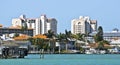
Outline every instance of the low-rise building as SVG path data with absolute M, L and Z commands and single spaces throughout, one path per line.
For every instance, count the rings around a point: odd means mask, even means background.
M 29 29 L 31 28 L 24 30 L 22 30 L 21 27 L 1 27 L 0 30 L 0 36 L 2 36 L 4 34 L 9 34 L 13 33 L 22 34 L 27 34 L 25 35 L 33 36 L 33 29 Z
M 120 32 L 116 29 L 115 29 L 111 32 L 104 32 L 103 35 L 103 39 L 109 41 L 110 42 L 114 39 L 115 40 L 120 39 Z M 87 36 L 87 40 L 91 41 L 89 42 L 94 42 L 94 36 L 98 33 L 96 32 L 92 32 L 94 33 L 90 33 L 89 36 L 88 38 Z
M 10 40 L 6 41 L 3 41 L 0 45 L 0 57 L 3 58 L 24 58 L 24 55 L 25 57 L 28 53 L 28 50 L 30 49 L 28 49 L 31 44 L 31 42 L 27 41 L 19 41 Z

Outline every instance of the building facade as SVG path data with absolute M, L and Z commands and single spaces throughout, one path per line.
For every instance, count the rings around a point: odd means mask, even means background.
M 90 33 L 97 30 L 97 21 L 96 20 L 92 20 L 88 17 L 86 17 L 80 16 L 79 19 L 73 19 L 71 22 L 71 32 L 74 34 L 80 33 L 85 34 Z
M 120 31 L 119 33 L 118 29 L 113 29 L 113 31 L 109 32 L 104 32 L 103 35 L 103 39 L 110 42 L 114 40 L 120 40 Z M 87 36 L 87 40 L 89 40 L 91 42 L 96 42 L 94 40 L 94 36 L 98 33 L 96 32 L 92 32 L 94 33 L 90 33 L 89 36 L 88 38 Z
M 27 25 L 27 28 L 32 28 L 33 30 L 33 35 L 44 34 L 48 32 L 48 30 L 50 30 L 54 31 L 55 34 L 57 34 L 57 20 L 54 18 L 47 18 L 46 15 L 41 15 L 41 17 L 39 18 L 33 18 L 35 19 L 31 18 L 26 18 L 26 16 L 24 15 L 22 15 L 18 18 L 16 18 L 12 19 L 12 26 L 23 26 Z
M 0 30 L 0 36 L 2 36 L 4 34 L 10 34 L 14 33 L 21 34 L 26 34 L 30 36 L 33 36 L 33 29 L 28 29 L 23 31 L 23 30 L 20 29 L 22 28 L 15 28 L 7 27 L 9 28 L 5 27 L 1 27 Z

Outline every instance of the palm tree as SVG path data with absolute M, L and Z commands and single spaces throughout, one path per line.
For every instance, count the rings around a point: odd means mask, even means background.
M 105 45 L 105 44 L 109 45 L 109 42 L 105 40 L 98 42 L 98 46 L 97 49 L 100 50 L 106 50 Z
M 61 33 L 59 34 L 57 34 L 56 37 L 58 39 L 56 39 L 59 43 L 60 44 L 64 42 L 66 38 L 65 39 L 65 34 Z M 60 49 L 60 45 L 58 51 L 59 49 L 59 54 L 61 49 L 61 47 Z
M 103 29 L 100 25 L 98 28 L 98 31 L 96 35 L 94 36 L 95 42 L 98 42 L 103 41 Z
M 79 34 L 75 34 L 77 35 L 77 39 L 81 41 L 85 41 L 85 34 L 77 33 Z
M 78 44 L 77 41 L 79 40 L 80 41 L 84 41 L 85 43 L 85 34 L 77 33 L 79 34 L 72 34 L 72 38 L 76 39 L 75 40 L 75 49 L 78 50 L 82 49 L 83 48 L 79 46 L 81 46 L 81 44 Z M 83 44 L 82 43 L 82 45 L 83 45 Z
M 53 51 L 54 54 L 55 48 L 55 35 L 53 31 L 52 30 L 48 30 L 48 33 L 45 34 L 49 40 L 49 45 L 50 47 Z
M 98 44 L 98 45 L 97 49 L 100 50 L 104 50 L 104 44 L 101 40 Z
M 72 34 L 71 31 L 69 31 L 65 30 L 65 34 L 66 44 L 66 51 L 68 51 L 68 43 L 71 39 L 72 38 Z

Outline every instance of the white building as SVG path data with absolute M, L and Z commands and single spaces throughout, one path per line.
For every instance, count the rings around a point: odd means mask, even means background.
M 89 19 L 91 18 L 87 17 L 80 16 L 79 19 L 73 19 L 71 22 L 71 31 L 73 34 L 82 33 L 90 33 L 97 30 L 97 21 L 95 20 L 91 20 Z
M 113 43 L 118 42 L 119 40 L 120 43 L 120 34 L 119 30 L 115 28 L 116 29 L 112 29 L 114 30 L 110 32 L 104 32 L 103 35 L 103 39 Z M 91 36 L 87 37 L 87 40 L 91 41 L 89 42 L 94 42 L 94 37 L 97 33 L 98 32 L 93 32 L 89 34 Z M 118 41 L 114 41 L 117 40 L 118 40 Z
M 33 18 L 35 19 L 31 18 L 26 18 L 26 16 L 24 15 L 22 15 L 18 18 L 12 19 L 12 26 L 16 27 L 14 26 L 20 26 L 20 27 L 25 25 L 23 24 L 27 24 L 28 29 L 29 28 L 32 28 L 33 30 L 33 35 L 42 34 L 47 33 L 49 29 L 50 30 L 54 31 L 55 34 L 57 34 L 57 20 L 54 18 L 47 18 L 46 15 L 41 15 L 41 17 L 39 18 Z

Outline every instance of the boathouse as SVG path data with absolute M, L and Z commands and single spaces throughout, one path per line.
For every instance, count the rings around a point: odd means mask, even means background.
M 27 56 L 29 48 L 29 46 L 32 44 L 28 41 L 20 41 L 10 40 L 8 41 L 3 41 L 0 45 L 0 57 L 3 58 L 25 58 L 23 57 Z

